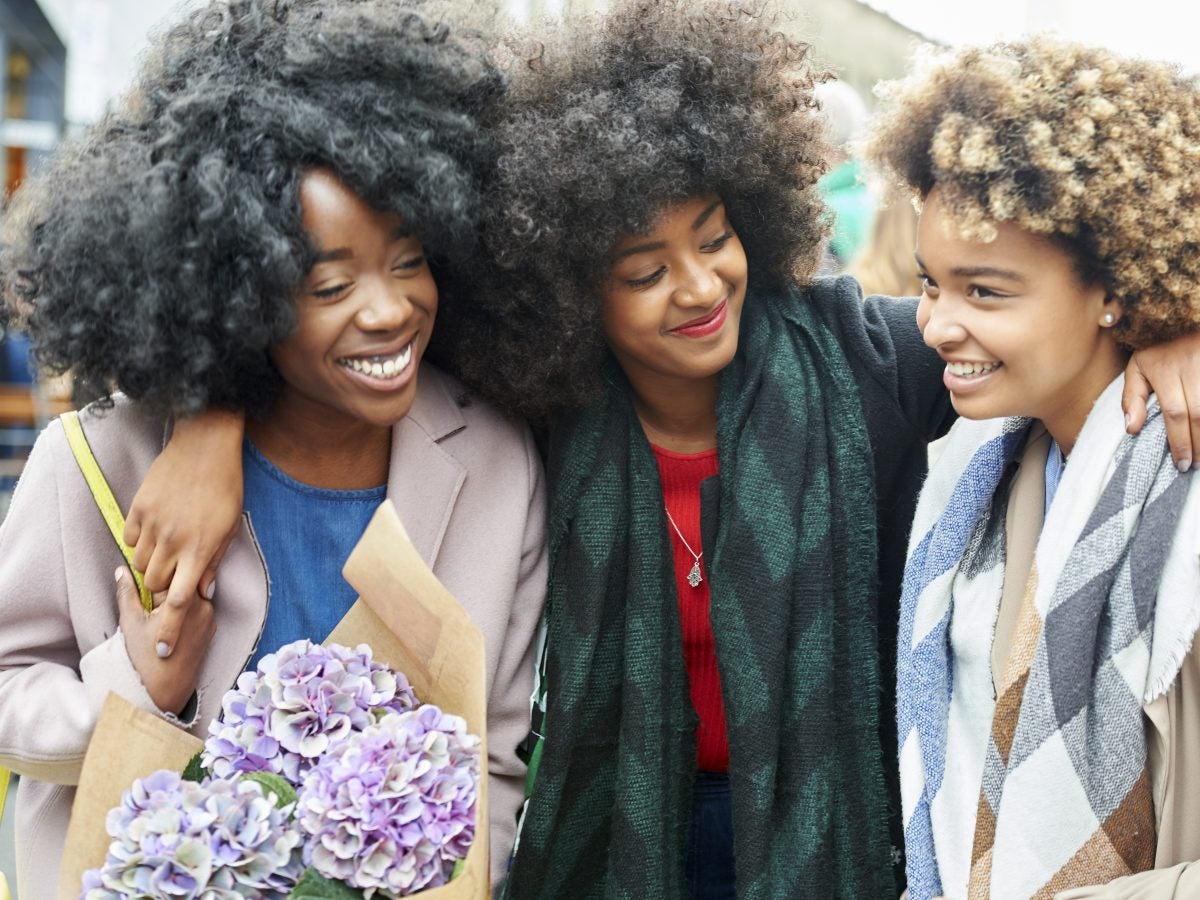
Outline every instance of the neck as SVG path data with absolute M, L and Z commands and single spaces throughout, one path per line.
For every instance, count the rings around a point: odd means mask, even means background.
M 332 415 L 327 407 L 316 408 L 292 397 L 286 389 L 275 407 L 264 417 L 247 422 L 246 433 L 261 453 L 289 477 L 310 486 L 338 490 L 351 490 L 375 487 L 387 482 L 390 459 L 391 428 L 344 416 Z
M 1112 381 L 1123 371 L 1129 356 L 1113 344 L 1107 353 L 1102 351 L 1101 364 L 1094 366 L 1089 373 L 1077 381 L 1078 389 L 1069 397 L 1065 397 L 1047 414 L 1039 417 L 1065 457 L 1070 454 L 1082 428 L 1096 401 Z
M 702 379 L 631 379 L 634 393 L 634 406 L 646 437 L 653 444 L 678 453 L 696 453 L 715 448 L 717 431 L 716 404 L 717 375 Z

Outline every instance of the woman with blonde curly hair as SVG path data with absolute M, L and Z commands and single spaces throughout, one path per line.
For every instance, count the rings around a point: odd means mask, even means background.
M 902 597 L 898 689 L 901 777 L 910 897 L 1195 897 L 1200 880 L 1200 655 L 1194 651 L 1200 617 L 1200 484 L 1173 462 L 1164 439 L 1164 417 L 1154 402 L 1142 433 L 1128 437 L 1119 401 L 1129 352 L 1192 327 L 1200 283 L 1200 84 L 1167 64 L 1125 59 L 1103 50 L 1041 38 L 938 55 L 890 90 L 868 153 L 924 201 L 916 244 L 924 291 L 916 314 L 924 339 L 945 361 L 944 381 L 961 416 L 923 490 L 912 534 Z

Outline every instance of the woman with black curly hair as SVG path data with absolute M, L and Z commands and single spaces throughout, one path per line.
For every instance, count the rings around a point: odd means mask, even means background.
M 903 583 L 897 688 L 909 895 L 914 900 L 938 897 L 1180 898 L 1200 896 L 1200 652 L 1196 652 L 1200 619 L 1200 480 L 1178 468 L 1166 449 L 1164 417 L 1156 404 L 1138 436 L 1126 435 L 1120 400 L 1128 352 L 1192 327 L 1200 281 L 1200 81 L 1170 66 L 1041 36 L 1027 41 L 934 53 L 907 79 L 890 86 L 869 152 L 923 203 L 916 245 L 924 291 L 916 314 L 925 342 L 946 361 L 945 381 L 960 419 L 922 489 Z
M 0 764 L 21 774 L 17 805 L 18 887 L 24 900 L 52 896 L 76 779 L 103 697 L 111 690 L 201 736 L 247 662 L 296 638 L 323 639 L 355 600 L 339 569 L 381 500 L 392 499 L 418 551 L 481 627 L 487 648 L 493 871 L 501 873 L 509 852 L 525 768 L 515 751 L 527 732 L 535 631 L 545 593 L 544 500 L 540 463 L 528 431 L 503 418 L 423 360 L 439 305 L 454 307 L 452 272 L 472 250 L 480 211 L 480 179 L 492 152 L 476 118 L 502 84 L 475 40 L 411 8 L 380 0 L 221 0 L 192 13 L 165 34 L 132 96 L 25 188 L 10 212 L 3 261 L 13 303 L 27 319 L 41 362 L 122 394 L 85 410 L 77 419 L 118 504 L 126 505 L 170 432 L 170 416 L 213 404 L 247 412 L 244 476 L 248 518 L 239 522 L 214 592 L 192 599 L 175 652 L 165 658 L 156 645 L 160 612 L 146 613 L 71 448 L 66 424 L 52 423 L 36 444 L 0 532 Z

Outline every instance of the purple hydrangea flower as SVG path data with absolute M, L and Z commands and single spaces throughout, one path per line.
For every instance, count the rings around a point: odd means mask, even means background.
M 467 732 L 464 720 L 427 704 L 409 712 L 389 716 L 329 750 L 309 771 L 299 792 L 297 820 L 306 833 L 304 861 L 324 876 L 364 890 L 369 898 L 377 891 L 386 896 L 404 896 L 448 882 L 456 861 L 464 857 L 475 836 L 475 815 L 480 769 L 480 741 Z
M 178 773 L 162 770 L 136 782 L 107 817 L 106 831 L 113 838 L 103 867 L 85 873 L 81 900 L 131 896 L 175 900 L 195 898 L 272 898 L 286 896 L 304 871 L 301 853 L 302 834 L 289 819 L 293 806 L 277 807 L 257 782 L 214 778 L 199 784 L 183 780 Z
M 405 676 L 372 659 L 370 647 L 362 644 L 353 650 L 339 645 L 322 646 L 300 639 L 263 658 L 255 671 L 239 675 L 236 687 L 225 694 L 221 719 L 211 723 L 201 763 L 216 776 L 227 777 L 240 772 L 263 771 L 277 773 L 298 787 L 314 760 L 339 740 L 370 727 L 387 714 L 411 710 L 417 701 Z

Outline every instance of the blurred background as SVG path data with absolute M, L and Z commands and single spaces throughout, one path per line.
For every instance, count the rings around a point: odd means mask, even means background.
M 854 156 L 854 144 L 869 116 L 876 82 L 901 76 L 914 49 L 921 44 L 981 43 L 1046 29 L 1087 43 L 1104 44 L 1123 52 L 1178 62 L 1190 71 L 1200 70 L 1200 5 L 1179 0 L 1039 0 L 782 0 L 780 27 L 813 44 L 818 61 L 838 74 L 840 82 L 820 88 L 835 154 L 821 187 L 835 218 L 833 236 L 826 255 L 826 272 L 852 271 L 870 292 L 900 295 L 918 292 L 912 255 L 916 215 L 906 201 L 888 197 L 863 174 Z M 107 106 L 127 88 L 150 35 L 197 0 L 0 0 L 0 213 L 13 190 L 61 140 L 102 116 Z M 39 427 L 73 403 L 69 380 L 41 378 L 30 363 L 28 343 L 21 334 L 0 334 L 0 520 L 4 514 L 13 485 Z M 538 21 L 605 10 L 606 0 L 447 0 L 483 24 L 515 23 L 535 26 Z M 0 873 L 13 871 L 11 792 L 7 811 L 0 823 Z

